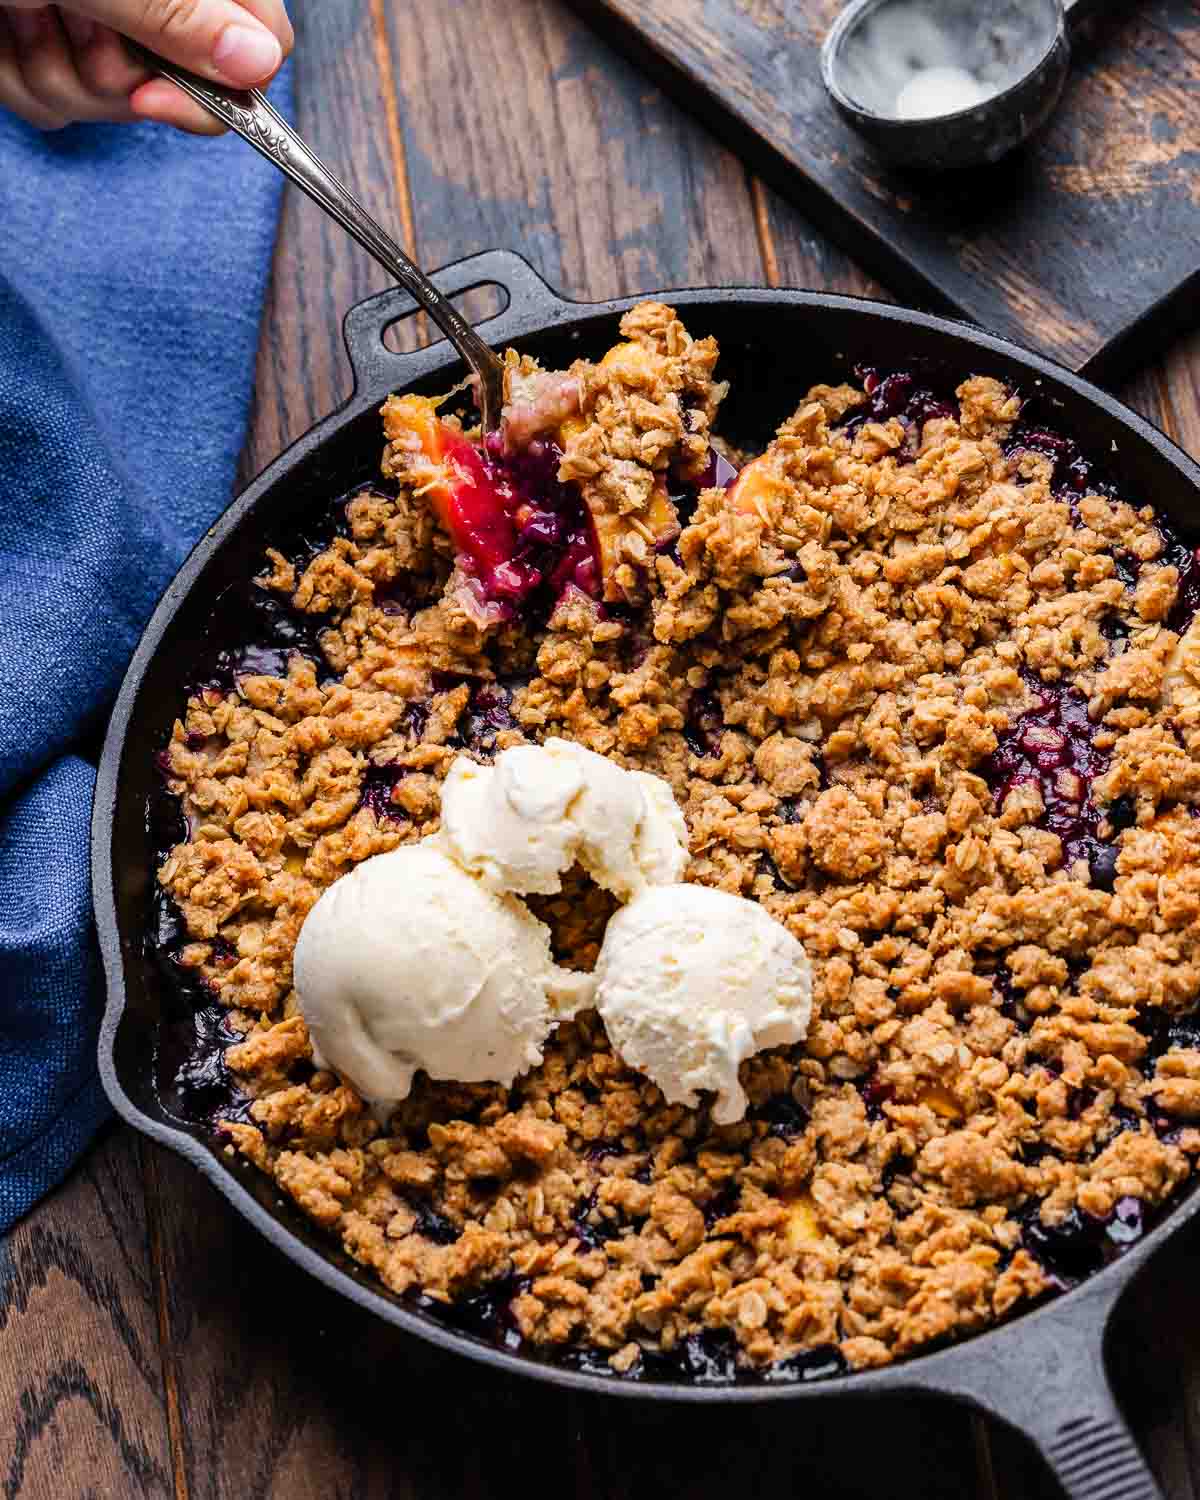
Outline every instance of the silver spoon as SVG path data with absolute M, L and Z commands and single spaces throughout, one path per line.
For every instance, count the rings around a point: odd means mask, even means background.
M 335 174 L 324 165 L 258 89 L 240 91 L 203 79 L 132 43 L 126 43 L 137 60 L 172 83 L 261 153 L 331 216 L 420 304 L 457 350 L 477 380 L 482 426 L 485 434 L 499 430 L 504 399 L 504 364 L 456 309 L 372 217 Z

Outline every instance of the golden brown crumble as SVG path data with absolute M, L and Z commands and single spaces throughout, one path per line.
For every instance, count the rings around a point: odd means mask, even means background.
M 1106 1217 L 1125 1199 L 1153 1209 L 1183 1182 L 1200 1147 L 1200 1045 L 1151 1046 L 1200 991 L 1200 781 L 1200 645 L 1166 627 L 1180 583 L 1150 511 L 1088 493 L 1073 507 L 1052 489 L 1051 459 L 1009 443 L 1020 403 L 997 381 L 978 375 L 958 386 L 956 415 L 848 422 L 865 400 L 857 387 L 815 387 L 756 465 L 752 483 L 706 492 L 671 550 L 620 543 L 628 606 L 612 610 L 569 590 L 544 627 L 483 629 L 442 597 L 452 550 L 417 496 L 368 492 L 349 503 L 345 533 L 300 569 L 272 551 L 261 583 L 319 622 L 332 680 L 295 654 L 284 678 L 248 675 L 194 694 L 169 746 L 169 779 L 191 828 L 158 872 L 187 925 L 184 960 L 212 986 L 242 1037 L 225 1061 L 254 1102 L 226 1137 L 392 1290 L 446 1301 L 509 1277 L 518 1332 L 540 1346 L 592 1345 L 620 1372 L 703 1331 L 725 1331 L 753 1367 L 833 1344 L 852 1367 L 873 1366 L 989 1323 L 1052 1286 L 1043 1247 L 1083 1214 Z M 756 1057 L 742 1068 L 751 1115 L 726 1128 L 663 1097 L 614 1055 L 594 1014 L 560 1029 L 540 1066 L 510 1089 L 424 1081 L 383 1126 L 333 1074 L 316 1072 L 292 987 L 291 952 L 304 917 L 323 889 L 360 861 L 437 828 L 441 777 L 462 746 L 479 755 L 554 733 L 668 779 L 685 813 L 693 858 L 689 878 L 757 899 L 804 943 L 815 968 L 814 1022 L 805 1044 Z M 623 319 L 623 337 L 645 355 L 572 368 L 584 396 L 563 464 L 613 515 L 641 515 L 666 464 L 697 471 L 722 391 L 712 380 L 716 346 L 689 338 L 670 309 L 648 303 Z M 1064 849 L 1035 779 L 994 795 L 988 759 L 1036 700 L 1035 680 L 1067 684 L 1089 704 L 1101 769 L 1092 787 L 1100 834 L 1119 849 L 1109 890 Z M 589 968 L 612 903 L 576 871 L 562 895 L 537 902 L 564 960 Z M 479 687 L 500 680 L 502 711 L 481 717 Z M 1140 562 L 1135 586 L 1121 579 L 1117 557 Z

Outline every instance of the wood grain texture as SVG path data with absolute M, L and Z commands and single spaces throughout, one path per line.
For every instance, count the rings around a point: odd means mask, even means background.
M 950 308 L 1079 367 L 1111 372 L 1145 354 L 1157 337 L 1200 312 L 1200 204 L 1193 177 L 1200 144 L 1200 117 L 1189 102 L 1200 39 L 1200 17 L 1190 0 L 1154 0 L 1136 7 L 1119 3 L 1082 46 L 1059 113 L 1038 141 L 995 166 L 932 179 L 885 165 L 840 118 L 825 96 L 819 73 L 819 45 L 842 0 L 799 5 L 776 0 L 571 0 L 577 10 L 619 43 L 847 248 L 857 261 L 908 299 Z
M 552 284 L 569 295 L 597 299 L 664 285 L 762 280 L 752 209 L 741 165 L 553 0 L 515 0 L 500 13 L 488 0 L 407 0 L 386 6 L 391 53 L 399 65 L 401 122 L 411 190 L 417 247 L 424 264 L 435 264 L 496 245 L 520 249 Z
M 893 300 L 884 286 L 869 275 L 815 227 L 797 208 L 758 179 L 753 179 L 753 192 L 767 278 L 770 284 L 785 287 L 830 291 L 882 300 Z
M 0 1492 L 8 1500 L 74 1500 L 74 1496 L 171 1498 L 175 1493 L 165 1409 L 155 1283 L 150 1264 L 137 1138 L 128 1130 L 109 1128 L 61 1190 L 19 1224 L 0 1246 Z

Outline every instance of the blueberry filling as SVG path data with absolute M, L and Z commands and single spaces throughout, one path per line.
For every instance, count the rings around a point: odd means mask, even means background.
M 1094 747 L 1096 728 L 1088 716 L 1086 699 L 1069 685 L 1044 683 L 1027 673 L 1024 678 L 1035 699 L 1035 706 L 1017 718 L 980 769 L 993 790 L 995 811 L 999 813 L 1009 792 L 1022 785 L 1038 785 L 1044 806 L 1036 826 L 1057 834 L 1062 843 L 1065 864 L 1080 858 L 1089 859 L 1102 848 L 1096 832 L 1102 817 L 1091 797 L 1092 782 L 1107 768 L 1108 756 Z
M 210 954 L 211 961 L 225 967 L 231 966 L 237 962 L 238 955 L 236 950 L 230 942 L 219 935 L 212 940 Z
M 873 1123 L 884 1118 L 884 1105 L 892 1099 L 894 1092 L 894 1087 L 879 1077 L 877 1073 L 873 1073 L 860 1085 L 858 1090 L 864 1104 L 868 1120 Z
M 623 669 L 627 671 L 635 670 L 646 658 L 654 643 L 652 634 L 631 624 L 624 629 L 618 644 Z
M 1051 464 L 1050 489 L 1056 498 L 1067 502 L 1073 524 L 1078 526 L 1081 522 L 1078 506 L 1083 494 L 1092 493 L 1113 496 L 1113 487 L 1099 472 L 1093 462 L 1083 454 L 1076 442 L 1048 428 L 1036 425 L 1027 419 L 1032 409 L 1032 403 L 1026 403 L 1023 414 L 1026 418 L 1013 429 L 1005 452 L 1013 459 L 1023 452 L 1033 452 L 1049 459 Z
M 1024 1246 L 1054 1281 L 1064 1287 L 1074 1284 L 1102 1267 L 1106 1262 L 1103 1247 L 1104 1231 L 1102 1221 L 1073 1208 L 1063 1219 L 1052 1225 L 1044 1224 L 1036 1207 L 1026 1220 L 1022 1238 Z
M 431 704 L 428 699 L 418 699 L 407 703 L 399 724 L 400 729 L 412 736 L 414 741 L 419 741 L 423 736 L 429 717 Z
M 758 858 L 760 872 L 769 879 L 776 890 L 785 891 L 793 888 L 783 877 L 774 859 L 764 851 L 760 851 Z
M 1088 863 L 1090 883 L 1097 889 L 1110 893 L 1114 892 L 1119 849 L 1114 843 L 1090 848 L 1088 855 Z
M 1113 558 L 1115 575 L 1128 587 L 1134 587 L 1138 581 L 1139 565 L 1138 560 L 1130 554 L 1125 552 L 1117 552 L 1112 554 Z
M 579 1239 L 581 1248 L 586 1252 L 600 1249 L 611 1240 L 620 1237 L 621 1225 L 615 1217 L 609 1218 L 597 1212 L 599 1201 L 598 1190 L 594 1190 L 584 1201 L 572 1224 L 572 1233 Z
M 702 1209 L 707 1230 L 712 1231 L 715 1225 L 737 1211 L 740 1198 L 740 1189 L 737 1183 L 731 1180 L 715 1194 Z
M 225 1049 L 241 1039 L 230 1025 L 227 1008 L 220 1004 L 212 986 L 197 970 L 183 967 L 178 958 L 187 940 L 186 927 L 177 905 L 157 888 L 148 949 L 163 988 L 163 1018 L 155 1040 L 154 1074 L 160 1102 L 170 1114 L 189 1123 L 214 1128 L 220 1118 L 247 1120 L 250 1102 L 231 1076 L 224 1059 Z M 229 944 L 219 937 L 213 945 L 219 961 L 237 957 Z
M 586 1374 L 615 1378 L 615 1373 L 608 1362 L 608 1356 L 601 1350 L 585 1346 L 567 1348 L 560 1354 L 555 1362 L 569 1369 Z M 628 1373 L 635 1379 L 638 1372 L 636 1367 Z
M 598 1165 L 604 1161 L 623 1156 L 628 1154 L 620 1144 L 609 1142 L 601 1142 L 589 1148 L 585 1156 L 589 1164 Z
M 807 1111 L 788 1094 L 776 1094 L 767 1099 L 765 1103 L 752 1113 L 751 1118 L 767 1123 L 767 1137 L 790 1139 L 802 1133 L 807 1126 L 809 1118 Z
M 1143 1205 L 1137 1198 L 1121 1198 L 1108 1218 L 1100 1218 L 1074 1208 L 1058 1223 L 1047 1225 L 1042 1221 L 1038 1204 L 1024 1214 L 1022 1243 L 1060 1289 L 1068 1289 L 1109 1263 L 1143 1235 L 1146 1227 Z
M 431 1313 L 440 1321 L 460 1331 L 472 1334 L 511 1352 L 519 1351 L 525 1344 L 517 1326 L 512 1306 L 516 1298 L 528 1290 L 531 1281 L 513 1274 L 493 1280 L 472 1296 L 447 1304 L 417 1292 L 411 1299 L 414 1305 L 422 1311 Z
M 1158 1061 L 1169 1052 L 1175 1050 L 1200 1050 L 1200 1007 L 1182 1015 L 1171 1014 L 1160 1009 L 1141 1012 L 1135 1024 L 1148 1040 L 1148 1047 L 1140 1063 L 1146 1076 L 1153 1076 Z
M 855 372 L 867 394 L 867 401 L 853 408 L 841 425 L 843 432 L 852 436 L 867 422 L 884 422 L 897 417 L 909 430 L 901 456 L 910 460 L 916 455 L 915 442 L 924 423 L 935 418 L 951 418 L 957 414 L 957 405 L 949 393 L 939 394 L 928 384 L 920 384 L 915 373 L 907 371 L 884 373 L 874 367 L 856 366 Z
M 737 1341 L 728 1330 L 708 1329 L 683 1340 L 670 1351 L 644 1350 L 627 1376 L 633 1379 L 681 1381 L 691 1384 L 713 1386 L 754 1383 L 759 1380 L 774 1384 L 807 1383 L 847 1374 L 849 1367 L 838 1349 L 832 1345 L 819 1346 L 799 1353 L 758 1374 L 740 1367 L 737 1360 Z
M 502 680 L 478 683 L 473 689 L 470 698 L 459 719 L 456 734 L 450 742 L 453 747 L 469 749 L 478 753 L 489 755 L 495 751 L 497 735 L 502 732 L 515 730 L 519 727 L 511 711 L 512 698 L 516 690 L 527 685 L 526 678 L 507 678 Z
M 1124 1105 L 1115 1104 L 1111 1112 L 1111 1118 L 1115 1123 L 1117 1128 L 1112 1132 L 1113 1136 L 1129 1132 L 1138 1133 L 1144 1116 L 1139 1112 Z
M 228 1012 L 214 1001 L 196 1009 L 192 1016 L 193 1033 L 186 1060 L 180 1063 L 174 1073 L 173 1088 L 183 1116 L 189 1120 L 215 1122 L 217 1115 L 239 1112 L 247 1103 L 235 1089 L 224 1061 L 224 1050 L 239 1039 L 228 1023 Z
M 698 689 L 692 694 L 688 704 L 685 726 L 683 732 L 686 743 L 692 752 L 702 758 L 719 755 L 724 725 L 723 713 L 717 695 L 709 689 Z
M 1164 543 L 1162 561 L 1175 566 L 1179 574 L 1179 585 L 1176 600 L 1166 620 L 1168 628 L 1181 633 L 1187 629 L 1200 607 L 1200 549 L 1183 542 L 1168 525 L 1160 521 L 1158 527 Z
M 1117 1202 L 1107 1226 L 1108 1237 L 1116 1245 L 1122 1248 L 1134 1243 L 1141 1238 L 1145 1230 L 1143 1205 L 1141 1200 L 1128 1195 Z
M 1068 1119 L 1077 1120 L 1095 1103 L 1097 1096 L 1096 1091 L 1087 1087 L 1070 1087 L 1068 1098 Z
M 707 1330 L 688 1336 L 669 1354 L 659 1354 L 650 1359 L 644 1356 L 643 1364 L 647 1366 L 647 1373 L 682 1379 L 691 1384 L 705 1386 L 734 1384 L 739 1375 L 736 1338 L 726 1330 Z
M 146 805 L 146 830 L 151 848 L 160 857 L 179 843 L 186 842 L 189 836 L 188 821 L 182 810 L 180 799 L 161 784 L 153 788 Z M 164 780 L 171 774 L 167 752 L 163 750 L 155 753 L 154 761 L 159 774 Z
M 375 602 L 385 615 L 409 617 L 418 610 L 423 602 L 414 590 L 412 574 L 401 573 L 388 584 L 375 586 Z
M 456 1242 L 460 1237 L 461 1231 L 447 1218 L 427 1204 L 409 1203 L 416 1214 L 415 1232 L 435 1244 L 445 1246 Z
M 1000 1002 L 999 1007 L 1001 1014 L 1011 1021 L 1021 1030 L 1029 1030 L 1030 1016 L 1013 984 L 1011 973 L 1007 964 L 1002 961 L 997 964 L 992 977 L 992 984 Z
M 1106 811 L 1106 818 L 1115 836 L 1136 824 L 1136 808 L 1133 798 L 1127 795 L 1122 795 L 1113 800 Z
M 219 649 L 188 685 L 190 694 L 208 689 L 227 694 L 235 689 L 238 676 L 261 675 L 287 678 L 290 658 L 295 652 L 313 662 L 320 682 L 333 677 L 319 642 L 327 623 L 322 617 L 297 611 L 282 595 L 252 583 L 229 589 L 221 597 L 221 615 L 239 623 L 239 632 L 249 643 Z
M 409 768 L 395 763 L 370 764 L 364 775 L 358 807 L 369 809 L 377 818 L 397 822 L 407 822 L 407 814 L 395 804 L 393 798 L 396 787 L 409 773 Z

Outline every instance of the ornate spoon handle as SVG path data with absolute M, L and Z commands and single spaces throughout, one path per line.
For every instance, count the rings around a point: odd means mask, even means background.
M 130 42 L 130 50 L 151 69 L 166 78 L 265 156 L 360 243 L 428 313 L 477 377 L 483 430 L 490 432 L 499 428 L 503 398 L 503 362 L 331 171 L 319 159 L 258 90 L 237 91 L 201 78 Z

